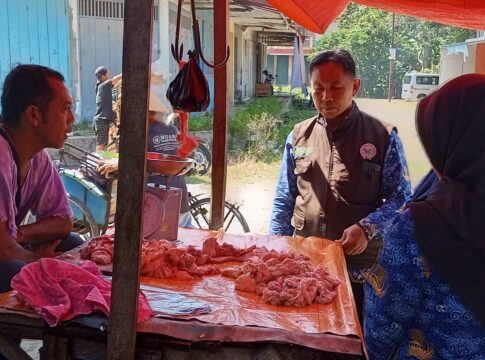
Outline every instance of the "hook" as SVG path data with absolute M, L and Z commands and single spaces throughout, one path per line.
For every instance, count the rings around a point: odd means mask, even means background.
M 217 69 L 225 65 L 229 59 L 230 53 L 230 49 L 227 45 L 226 55 L 225 59 L 218 64 L 212 64 L 204 57 L 201 44 L 200 35 L 199 24 L 195 12 L 195 5 L 194 0 L 191 0 L 192 23 L 193 30 L 194 44 L 195 46 L 194 55 L 198 54 L 203 62 L 208 66 L 214 69 Z M 173 57 L 179 64 L 182 60 L 183 56 L 183 44 L 181 44 L 179 48 L 180 23 L 180 19 L 182 10 L 182 4 L 183 0 L 179 0 L 178 4 L 177 15 L 177 22 L 176 29 L 175 44 L 171 44 L 171 52 Z
M 176 29 L 175 44 L 171 44 L 171 49 L 172 55 L 177 62 L 178 64 L 182 60 L 183 50 L 183 44 L 180 45 L 180 49 L 179 46 L 180 24 L 181 13 L 182 11 L 182 6 L 183 0 L 178 0 L 177 16 Z
M 225 65 L 229 59 L 230 53 L 229 45 L 227 46 L 225 59 L 218 64 L 212 64 L 208 62 L 205 58 L 203 54 L 202 49 L 200 38 L 200 34 L 199 25 L 195 12 L 195 7 L 194 0 L 191 0 L 191 4 L 193 27 L 193 32 L 195 49 L 198 53 L 203 62 L 208 66 L 214 69 L 217 69 Z

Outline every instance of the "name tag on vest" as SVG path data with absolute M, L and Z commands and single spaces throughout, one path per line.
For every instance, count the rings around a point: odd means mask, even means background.
M 294 158 L 297 158 L 307 156 L 313 153 L 314 151 L 314 147 L 309 147 L 295 146 L 294 149 L 293 154 L 294 152 Z
M 372 173 L 379 173 L 381 170 L 381 165 L 368 161 L 363 161 L 363 163 L 362 167 L 365 172 Z

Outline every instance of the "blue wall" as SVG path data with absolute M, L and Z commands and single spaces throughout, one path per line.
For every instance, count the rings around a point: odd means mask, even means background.
M 0 83 L 2 87 L 6 75 L 15 65 L 28 63 L 44 65 L 55 69 L 62 73 L 66 80 L 66 83 L 71 90 L 71 73 L 69 36 L 70 30 L 68 0 L 0 0 Z

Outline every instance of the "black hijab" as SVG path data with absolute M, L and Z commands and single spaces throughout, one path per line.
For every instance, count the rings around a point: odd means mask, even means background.
M 481 323 L 485 328 L 485 139 L 485 75 L 467 74 L 450 81 L 420 102 L 416 115 L 416 124 L 419 136 L 432 165 L 440 178 L 429 175 L 408 205 L 415 223 L 415 237 L 424 255 L 433 269 L 449 285 L 452 290 Z

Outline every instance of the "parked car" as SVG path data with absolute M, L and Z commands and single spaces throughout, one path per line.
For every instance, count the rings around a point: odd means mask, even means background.
M 439 74 L 435 74 L 415 72 L 411 72 L 405 74 L 403 81 L 402 89 L 401 98 L 407 101 L 413 101 L 422 99 L 433 91 L 438 88 L 439 82 Z

